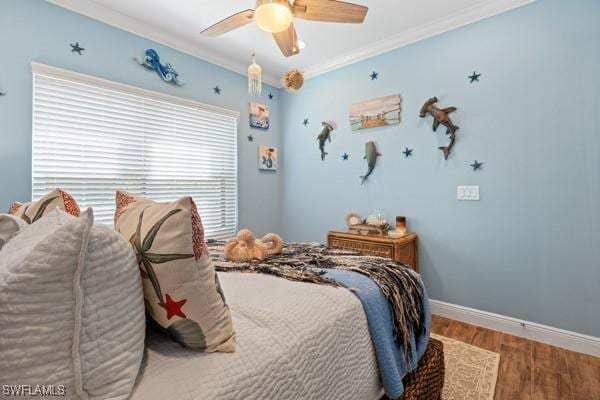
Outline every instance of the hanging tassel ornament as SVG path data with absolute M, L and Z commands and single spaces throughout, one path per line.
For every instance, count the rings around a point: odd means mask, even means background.
M 261 77 L 262 71 L 261 67 L 256 63 L 255 58 L 255 53 L 253 53 L 252 60 L 252 64 L 248 68 L 248 91 L 251 96 L 257 96 L 261 94 L 262 86 L 262 81 Z

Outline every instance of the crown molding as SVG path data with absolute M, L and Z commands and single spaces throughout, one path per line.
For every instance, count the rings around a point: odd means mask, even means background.
M 113 10 L 103 6 L 90 0 L 46 0 L 47 2 L 129 32 L 190 55 L 221 67 L 244 76 L 247 76 L 247 65 L 243 65 L 209 51 L 199 48 L 198 44 L 192 42 L 184 39 L 179 36 L 157 29 L 140 20 Z M 277 88 L 282 86 L 279 78 L 275 76 L 267 74 L 263 72 L 262 77 L 263 82 Z
M 305 69 L 305 78 L 308 79 L 334 70 L 417 42 L 481 20 L 534 2 L 536 0 L 489 0 L 481 2 L 474 6 L 438 20 L 420 26 L 416 28 L 387 38 L 360 48 L 341 57 Z

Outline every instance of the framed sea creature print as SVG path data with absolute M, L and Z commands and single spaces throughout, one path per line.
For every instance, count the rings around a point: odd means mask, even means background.
M 357 131 L 377 127 L 398 124 L 400 123 L 401 105 L 402 100 L 400 95 L 391 95 L 357 103 L 350 105 L 350 123 L 353 131 Z
M 265 105 L 253 101 L 249 103 L 249 123 L 250 127 L 268 130 L 269 128 L 269 108 Z
M 258 158 L 259 170 L 276 171 L 278 163 L 278 153 L 277 148 L 264 145 L 259 146 Z

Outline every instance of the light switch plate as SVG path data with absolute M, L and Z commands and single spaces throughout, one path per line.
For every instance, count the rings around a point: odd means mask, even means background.
M 475 201 L 479 201 L 480 199 L 479 190 L 479 186 L 457 186 L 457 199 L 460 200 Z

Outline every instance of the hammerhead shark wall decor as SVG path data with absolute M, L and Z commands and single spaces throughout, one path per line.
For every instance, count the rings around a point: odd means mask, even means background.
M 324 149 L 325 143 L 328 139 L 330 143 L 331 141 L 331 133 L 334 129 L 334 128 L 333 124 L 326 122 L 322 122 L 323 129 L 322 130 L 320 134 L 318 135 L 317 140 L 319 143 L 319 148 L 321 152 L 321 160 L 324 160 L 326 155 L 328 154 Z
M 419 116 L 424 119 L 428 113 L 430 115 L 434 118 L 433 127 L 433 131 L 435 132 L 440 124 L 444 125 L 447 129 L 446 134 L 450 136 L 450 143 L 446 146 L 440 146 L 439 149 L 443 151 L 445 160 L 447 160 L 450 152 L 455 142 L 456 136 L 456 132 L 459 128 L 458 126 L 454 125 L 448 115 L 458 109 L 455 107 L 448 107 L 440 110 L 436 105 L 438 100 L 437 97 L 432 97 L 424 103 L 420 111 Z

